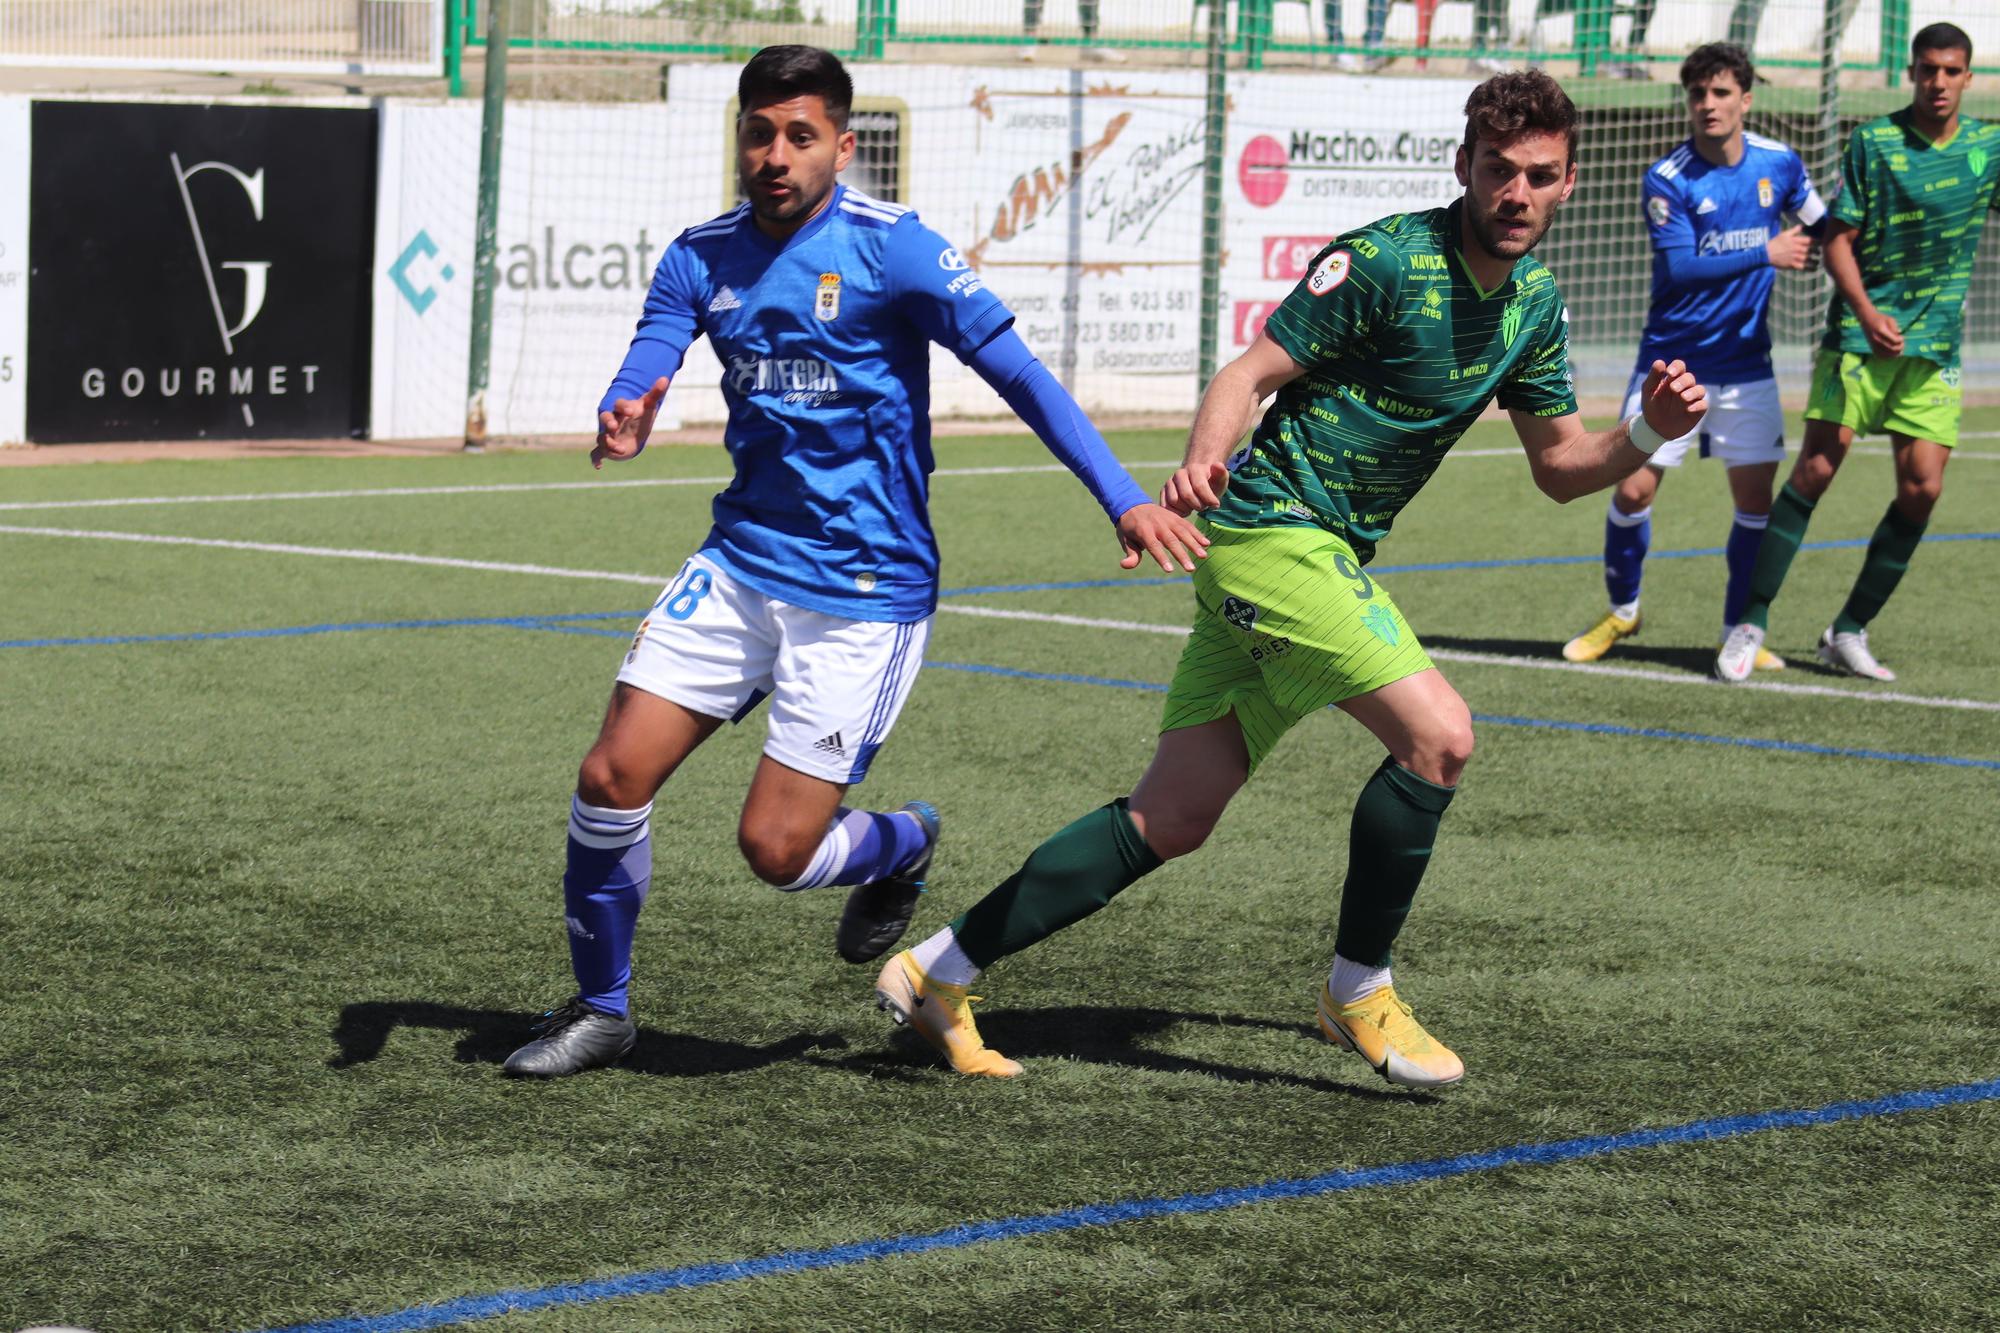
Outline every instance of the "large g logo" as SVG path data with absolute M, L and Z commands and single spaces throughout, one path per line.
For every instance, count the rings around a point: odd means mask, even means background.
M 230 325 L 223 311 L 214 266 L 210 260 L 188 187 L 188 180 L 203 170 L 218 170 L 226 173 L 241 185 L 250 202 L 254 219 L 263 221 L 264 201 L 264 173 L 262 168 L 248 175 L 228 164 L 217 161 L 203 162 L 183 169 L 177 153 L 169 153 L 204 275 L 225 353 L 233 355 L 233 337 L 247 328 L 261 311 L 267 288 L 270 261 L 227 261 L 220 267 L 242 271 L 245 280 L 243 313 L 239 321 Z

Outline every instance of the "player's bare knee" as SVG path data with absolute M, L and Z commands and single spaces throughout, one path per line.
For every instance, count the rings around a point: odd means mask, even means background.
M 817 843 L 798 842 L 777 831 L 742 828 L 739 832 L 739 848 L 753 874 L 766 884 L 779 889 L 793 889 L 805 875 L 817 849 Z
M 1144 810 L 1133 808 L 1130 813 L 1148 847 L 1164 861 L 1176 859 L 1198 850 L 1206 841 L 1219 821 L 1221 810 L 1186 808 L 1159 808 Z
M 1895 506 L 1905 518 L 1916 523 L 1927 523 L 1942 493 L 1942 476 L 1929 477 L 1914 477 L 1899 479 Z
M 609 753 L 600 748 L 594 748 L 586 755 L 579 768 L 576 793 L 585 803 L 609 809 L 622 810 L 636 809 L 646 804 L 653 796 L 643 780 L 628 772 L 622 771 Z

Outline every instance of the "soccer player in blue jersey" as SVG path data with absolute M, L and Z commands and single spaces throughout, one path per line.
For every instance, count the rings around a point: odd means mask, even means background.
M 921 800 L 884 814 L 842 804 L 888 735 L 920 667 L 937 598 L 939 557 L 927 510 L 930 470 L 928 344 L 939 342 L 973 367 L 1081 480 L 1115 525 L 1127 569 L 1149 553 L 1164 570 L 1189 569 L 1207 541 L 1187 520 L 1149 502 L 1069 396 L 1012 331 L 1012 315 L 961 256 L 908 208 L 850 191 L 835 180 L 854 152 L 851 81 L 837 58 L 818 48 L 779 45 L 757 52 L 739 76 L 738 169 L 747 204 L 681 234 L 662 255 L 627 357 L 601 404 L 593 465 L 637 457 L 688 345 L 706 334 L 721 360 L 734 479 L 713 501 L 713 527 L 637 628 L 597 740 L 582 763 L 570 815 L 564 910 L 578 994 L 543 1017 L 536 1037 L 506 1060 L 509 1075 L 562 1076 L 621 1059 L 637 1041 L 626 1003 L 634 929 L 651 880 L 651 802 L 662 783 L 716 729 L 769 699 L 768 737 L 741 815 L 738 844 L 757 877 L 784 891 L 854 885 L 835 937 L 839 953 L 853 963 L 876 958 L 906 930 L 939 833 L 938 812 Z
M 1609 607 L 1594 624 L 1562 647 L 1565 659 L 1592 662 L 1641 628 L 1640 593 L 1653 505 L 1666 469 L 1678 466 L 1690 451 L 1724 460 L 1736 511 L 1726 544 L 1727 575 L 1718 645 L 1741 617 L 1771 508 L 1777 469 L 1785 454 L 1783 414 L 1771 359 L 1768 313 L 1776 269 L 1804 269 L 1826 210 L 1798 156 L 1788 145 L 1745 131 L 1755 71 L 1741 47 L 1715 42 L 1692 51 L 1679 71 L 1689 110 L 1691 137 L 1647 171 L 1643 191 L 1645 217 L 1653 245 L 1652 297 L 1624 412 L 1634 411 L 1654 359 L 1680 356 L 1708 390 L 1709 411 L 1694 434 L 1666 443 L 1614 490 L 1605 527 L 1604 568 Z M 1758 669 L 1782 669 L 1783 660 L 1760 649 Z

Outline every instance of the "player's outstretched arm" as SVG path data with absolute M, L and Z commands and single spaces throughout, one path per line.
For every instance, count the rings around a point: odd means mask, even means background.
M 600 428 L 590 458 L 593 468 L 601 470 L 604 460 L 625 461 L 643 451 L 670 380 L 660 376 L 640 399 L 618 399 L 598 416 Z
M 1194 570 L 1193 561 L 1206 555 L 1207 539 L 1183 517 L 1153 504 L 1114 456 L 1096 428 L 1062 386 L 1010 328 L 1005 328 L 966 357 L 968 363 L 1040 438 L 1044 445 L 1080 479 L 1115 525 L 1121 548 L 1121 568 L 1132 569 L 1148 554 L 1167 572 Z
M 1663 442 L 1682 437 L 1695 428 L 1707 410 L 1706 391 L 1680 360 L 1669 363 L 1654 361 L 1642 392 L 1642 411 L 1606 431 L 1586 432 L 1575 413 L 1543 418 L 1517 409 L 1509 414 L 1527 453 L 1537 486 L 1560 504 L 1615 484 L 1644 464 Z
M 1230 475 L 1225 461 L 1257 419 L 1265 400 L 1305 371 L 1276 342 L 1261 333 L 1244 353 L 1217 372 L 1201 399 L 1182 465 L 1162 488 L 1161 504 L 1183 516 L 1219 505 Z

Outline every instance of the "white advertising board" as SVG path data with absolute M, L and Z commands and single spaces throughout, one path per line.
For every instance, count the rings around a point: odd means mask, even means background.
M 597 400 L 622 358 L 663 246 L 682 229 L 714 214 L 715 187 L 706 161 L 697 191 L 668 106 L 657 104 L 597 106 L 512 104 L 506 109 L 487 414 L 491 434 L 590 433 Z M 387 103 L 382 114 L 371 433 L 378 438 L 454 436 L 464 429 L 474 271 L 480 129 L 480 105 Z
M 1453 166 L 1464 128 L 1463 106 L 1473 82 L 1262 74 L 1230 78 L 1233 103 L 1225 165 L 1225 252 L 1219 357 L 1224 363 L 1253 341 L 1268 315 L 1305 274 L 1312 255 L 1335 235 L 1389 214 L 1442 207 L 1461 194 Z
M 25 441 L 28 253 L 28 217 L 30 150 L 30 102 L 27 98 L 0 99 L 0 446 Z

